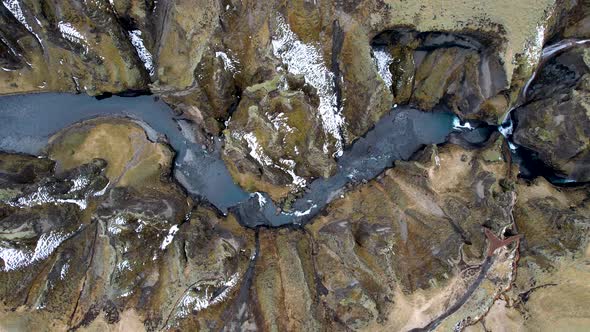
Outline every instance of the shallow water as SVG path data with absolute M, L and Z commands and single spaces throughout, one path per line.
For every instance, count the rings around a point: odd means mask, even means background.
M 82 95 L 60 94 L 38 94 L 0 97 L 0 150 L 33 154 L 41 153 L 51 135 L 63 128 L 83 120 L 100 116 L 126 116 L 140 121 L 153 140 L 157 134 L 166 136 L 170 145 L 177 153 L 174 173 L 179 182 L 192 194 L 202 197 L 224 212 L 229 209 L 237 215 L 241 223 L 247 226 L 298 224 L 304 223 L 316 214 L 328 203 L 341 194 L 348 183 L 356 183 L 374 178 L 386 168 L 392 166 L 395 160 L 407 159 L 424 145 L 444 143 L 451 132 L 468 135 L 471 130 L 454 128 L 457 118 L 450 113 L 438 112 L 430 113 L 408 108 L 396 108 L 377 123 L 375 127 L 351 146 L 338 161 L 339 169 L 335 175 L 327 179 L 318 179 L 312 182 L 305 194 L 293 203 L 293 212 L 277 214 L 276 206 L 266 195 L 258 193 L 247 193 L 234 183 L 220 156 L 222 140 L 215 141 L 216 151 L 208 152 L 189 134 L 190 126 L 184 120 L 176 118 L 172 110 L 164 103 L 149 96 L 142 96 L 130 98 L 116 97 L 100 100 Z

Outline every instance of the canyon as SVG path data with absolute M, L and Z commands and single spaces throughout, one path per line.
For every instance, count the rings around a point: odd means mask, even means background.
M 586 330 L 590 325 L 589 303 L 590 150 L 589 73 L 590 4 L 583 1 L 382 1 L 378 0 L 322 1 L 145 1 L 123 0 L 61 1 L 4 0 L 0 9 L 0 179 L 0 330 L 233 330 L 361 330 L 365 331 L 430 330 Z

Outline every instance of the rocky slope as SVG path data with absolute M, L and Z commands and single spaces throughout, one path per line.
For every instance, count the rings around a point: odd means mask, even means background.
M 93 137 L 96 144 L 114 143 L 118 138 L 98 134 L 111 122 L 105 119 L 70 128 L 57 136 L 48 150 L 59 165 L 69 165 L 70 171 L 59 171 L 50 160 L 3 154 L 1 160 L 3 185 L 2 212 L 2 328 L 49 330 L 73 328 L 96 330 L 114 329 L 283 330 L 405 330 L 424 327 L 441 317 L 441 330 L 480 324 L 505 326 L 506 314 L 512 324 L 534 328 L 553 316 L 556 329 L 571 323 L 586 326 L 589 313 L 584 295 L 588 290 L 581 280 L 589 276 L 584 262 L 588 260 L 589 195 L 587 187 L 559 190 L 542 180 L 529 184 L 514 179 L 516 169 L 503 159 L 501 144 L 491 144 L 483 150 L 466 150 L 457 146 L 430 147 L 366 184 L 359 184 L 302 229 L 272 229 L 248 230 L 240 227 L 232 216 L 223 217 L 210 208 L 188 198 L 166 176 L 169 159 L 158 157 L 164 146 L 138 138 L 122 146 L 119 165 L 108 152 L 83 158 L 67 153 L 71 137 Z M 485 231 L 503 238 L 518 233 L 524 238 L 496 248 Z M 127 176 L 145 168 L 159 170 L 147 181 Z M 131 138 L 138 128 L 133 123 L 116 122 Z M 574 307 L 565 318 L 559 308 L 565 305 Z M 557 306 L 545 306 L 544 297 L 551 297 Z M 145 151 L 145 143 L 152 148 L 139 157 L 137 151 Z

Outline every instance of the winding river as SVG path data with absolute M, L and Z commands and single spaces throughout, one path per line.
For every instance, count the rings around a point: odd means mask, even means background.
M 208 201 L 224 213 L 232 210 L 244 226 L 255 227 L 260 225 L 275 226 L 304 223 L 318 213 L 324 206 L 343 193 L 348 184 L 369 180 L 375 177 L 396 160 L 407 159 L 421 147 L 428 144 L 438 144 L 446 142 L 450 133 L 455 132 L 455 136 L 465 136 L 466 140 L 473 141 L 473 130 L 459 125 L 457 117 L 448 112 L 422 112 L 414 109 L 401 107 L 393 109 L 376 124 L 374 128 L 348 148 L 338 160 L 338 172 L 328 179 L 321 178 L 311 182 L 304 195 L 294 202 L 292 211 L 277 213 L 277 207 L 265 193 L 248 193 L 234 183 L 221 157 L 222 139 L 217 139 L 214 151 L 207 151 L 190 133 L 191 129 L 183 119 L 177 117 L 166 104 L 150 96 L 126 97 L 116 96 L 101 100 L 83 95 L 49 93 L 47 94 L 21 95 L 0 97 L 0 150 L 37 155 L 41 154 L 50 137 L 59 130 L 80 121 L 101 116 L 124 116 L 134 119 L 143 126 L 151 140 L 163 134 L 176 153 L 174 175 L 188 192 Z M 475 135 L 478 140 L 485 140 L 487 135 Z

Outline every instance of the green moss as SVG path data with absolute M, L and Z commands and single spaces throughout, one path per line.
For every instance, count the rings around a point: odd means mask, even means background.
M 502 161 L 502 156 L 501 152 L 495 149 L 490 149 L 483 152 L 482 157 L 485 161 L 490 162 L 495 162 Z
M 253 85 L 248 87 L 245 91 L 252 94 L 259 92 L 268 92 L 272 91 L 277 90 L 282 77 L 282 75 L 276 75 L 270 80 L 265 81 L 261 83 Z M 266 91 L 261 91 L 261 90 L 265 90 Z
M 17 197 L 17 196 L 21 194 L 21 192 L 20 190 L 5 188 L 7 189 L 0 189 L 0 201 L 5 202 L 13 199 Z
M 503 191 L 506 192 L 510 191 L 514 191 L 516 187 L 516 185 L 514 181 L 506 178 L 502 178 L 504 179 L 500 179 L 499 184 Z
M 537 126 L 534 130 L 536 136 L 541 140 L 545 142 L 552 142 L 554 141 L 553 134 L 549 131 L 544 128 L 538 127 Z

